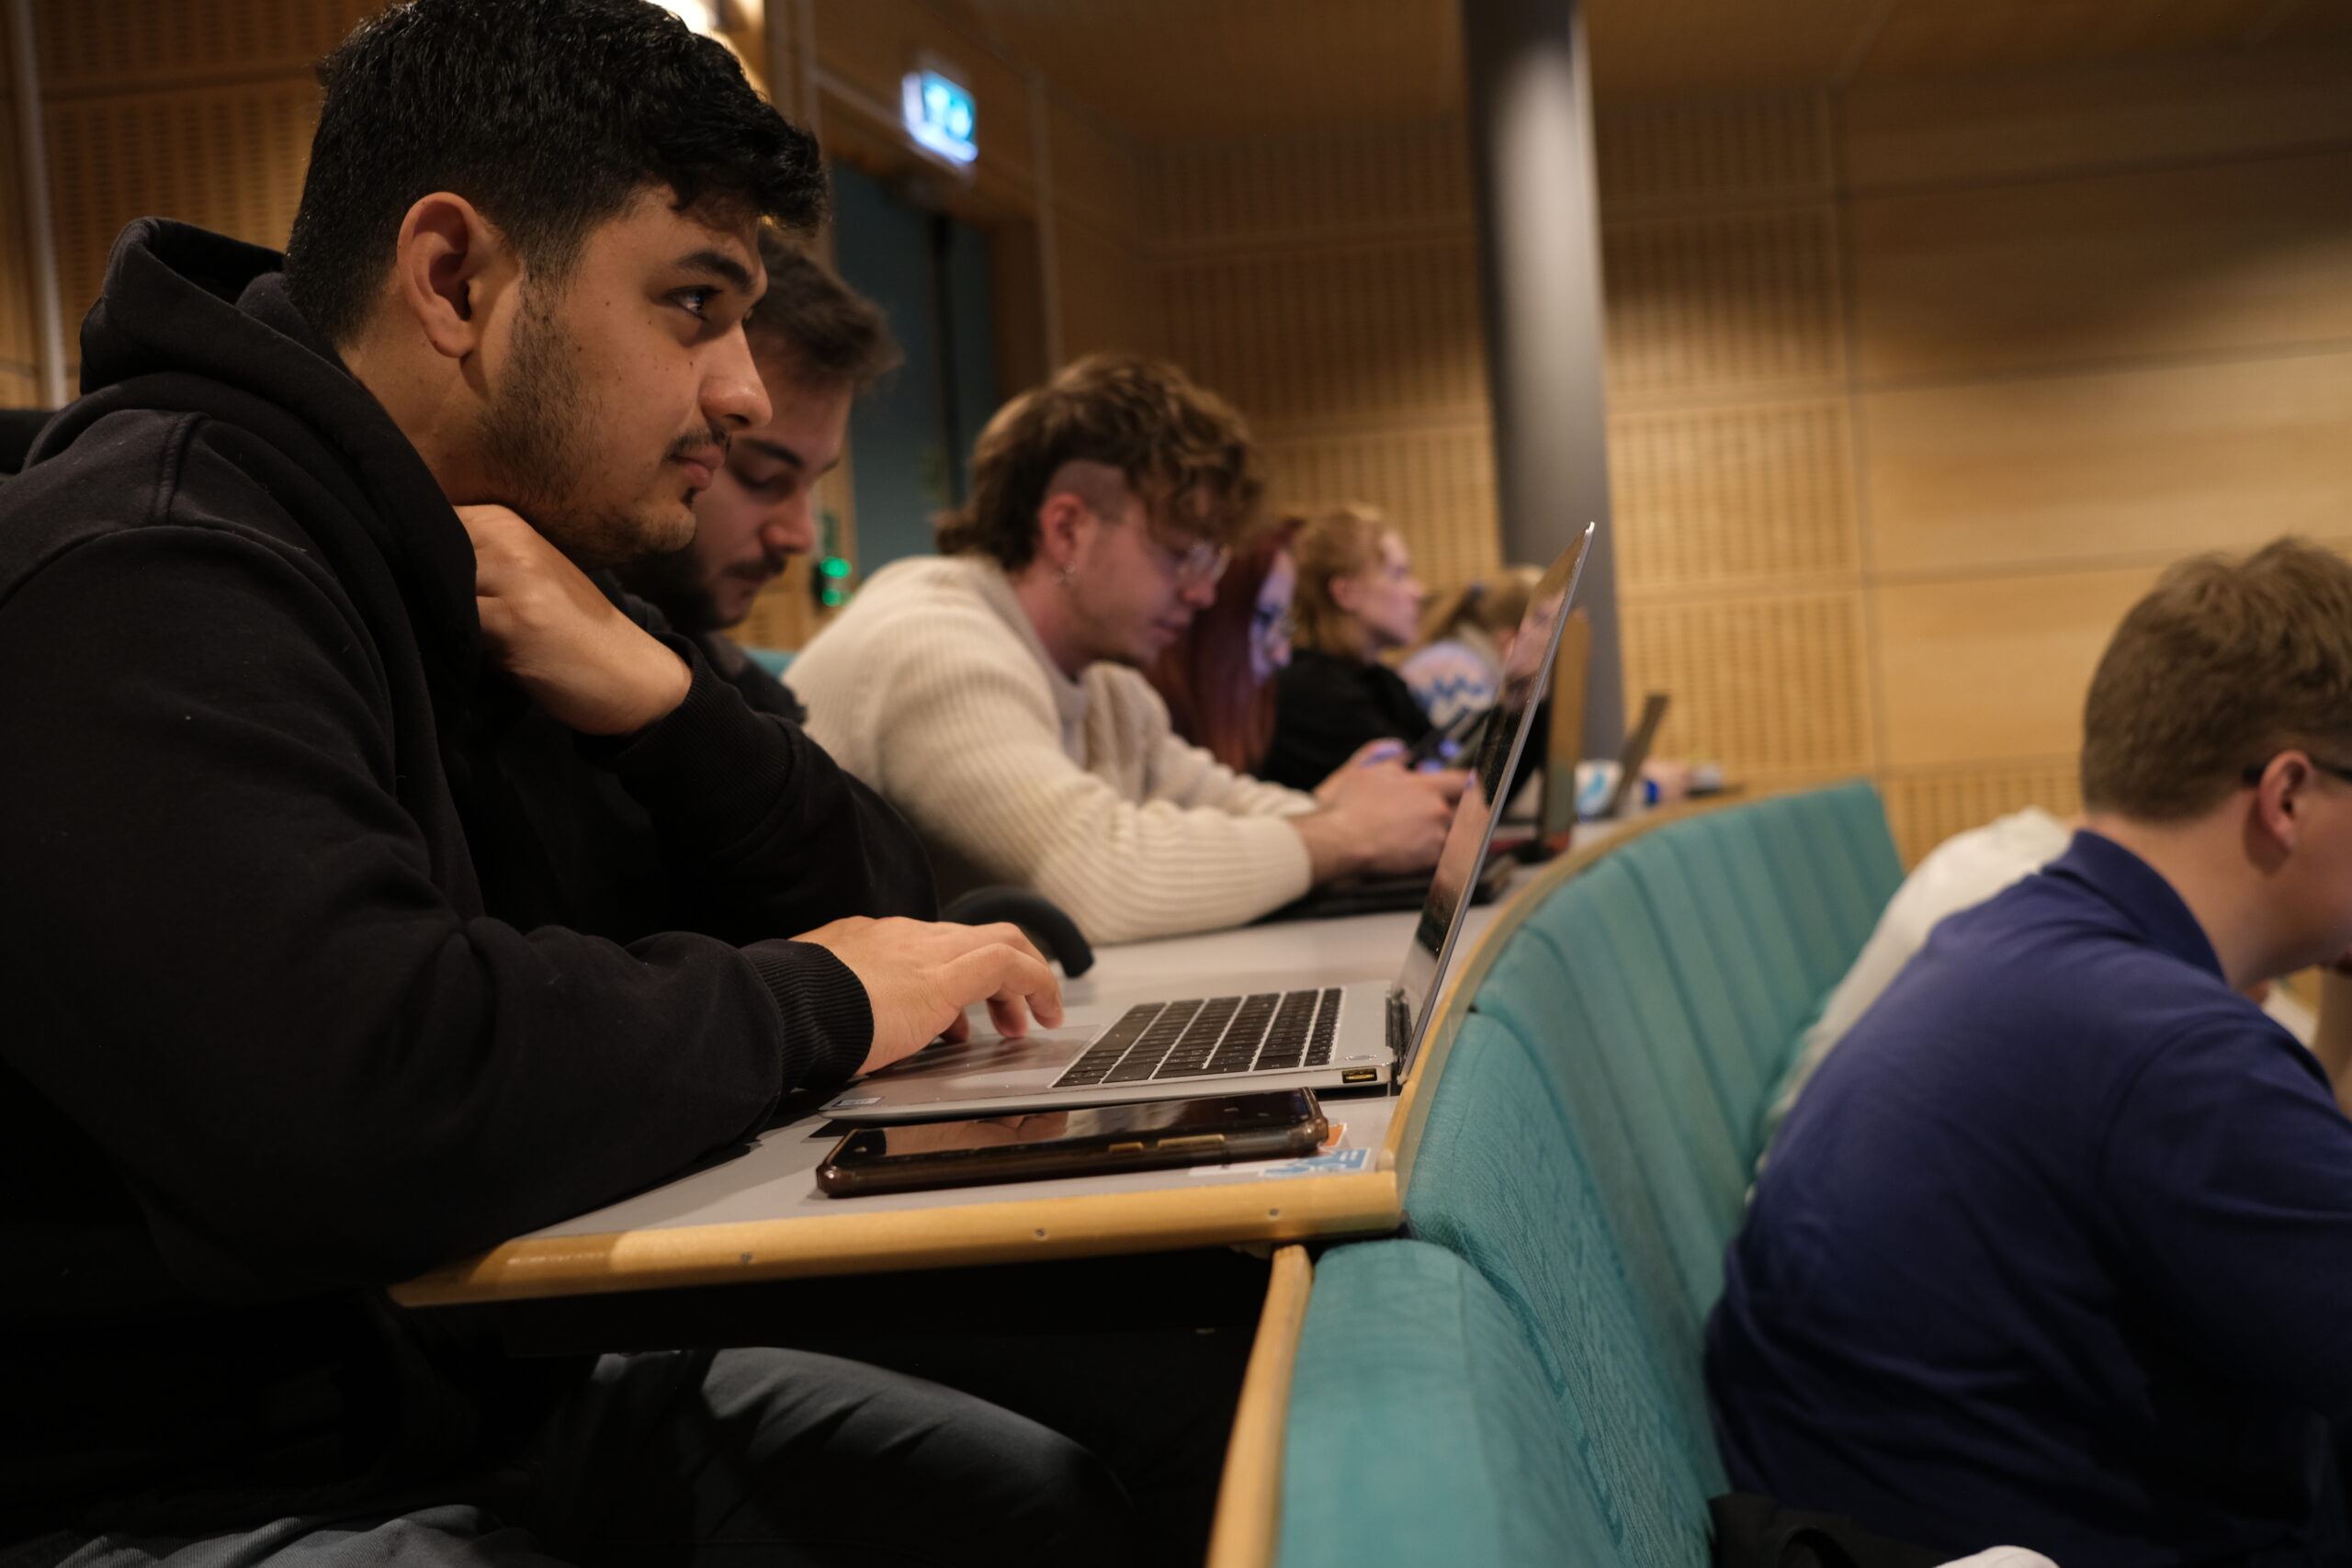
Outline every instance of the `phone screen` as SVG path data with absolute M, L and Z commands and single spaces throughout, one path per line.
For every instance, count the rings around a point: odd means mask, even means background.
M 958 1154 L 1019 1146 L 1041 1151 L 1065 1145 L 1085 1145 L 1119 1138 L 1156 1138 L 1242 1132 L 1296 1123 L 1317 1114 L 1313 1099 L 1301 1091 L 1277 1091 L 869 1128 L 850 1135 L 835 1160 L 844 1165 L 917 1156 Z

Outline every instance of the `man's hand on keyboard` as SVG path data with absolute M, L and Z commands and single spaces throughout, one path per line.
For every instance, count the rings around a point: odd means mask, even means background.
M 1330 792 L 1322 810 L 1285 819 L 1307 843 L 1313 879 L 1318 884 L 1361 871 L 1380 874 L 1419 871 L 1434 865 L 1452 822 L 1454 806 L 1471 775 L 1464 772 L 1416 773 L 1390 761 L 1343 769 L 1326 784 Z
M 1031 1016 L 1046 1028 L 1059 1025 L 1063 1016 L 1058 984 L 1043 957 L 1018 928 L 1009 924 L 968 926 L 892 919 L 853 918 L 833 922 L 796 938 L 830 950 L 854 973 L 865 989 L 874 1019 L 874 1039 L 860 1072 L 870 1072 L 912 1054 L 938 1037 L 959 1041 L 970 1036 L 966 1008 L 985 1001 L 997 1032 L 1013 1039 L 1026 1034 Z

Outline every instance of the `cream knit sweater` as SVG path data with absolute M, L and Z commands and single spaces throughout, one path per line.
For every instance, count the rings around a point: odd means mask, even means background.
M 1305 840 L 1281 818 L 1313 809 L 1312 797 L 1234 773 L 1173 735 L 1164 704 L 1137 671 L 1097 662 L 1073 682 L 1053 665 L 1004 573 L 989 559 L 963 557 L 902 559 L 877 572 L 787 670 L 788 682 L 810 710 L 809 732 L 840 762 L 898 807 L 926 841 L 944 896 L 1003 882 L 1035 888 L 1066 910 L 1091 942 L 1115 942 L 1239 924 L 1305 894 L 1312 880 Z

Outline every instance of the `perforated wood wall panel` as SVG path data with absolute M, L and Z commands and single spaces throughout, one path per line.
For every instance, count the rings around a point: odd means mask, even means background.
M 1791 403 L 1766 403 L 1620 415 L 1611 424 L 1611 473 L 1618 534 L 1619 587 L 1629 594 L 1751 584 L 1758 581 L 1854 573 L 1859 566 L 1849 412 L 1842 398 Z
M 1134 147 L 1058 102 L 1050 102 L 1048 122 L 1051 128 L 1050 167 L 1057 214 L 1069 214 L 1132 248 L 1140 236 L 1139 205 L 1141 201 L 1139 160 Z
M 80 98 L 53 104 L 47 114 L 61 288 L 70 331 L 97 297 L 108 250 L 123 224 L 141 215 L 172 217 L 266 245 L 283 245 L 299 201 L 318 97 L 316 86 L 300 78 L 243 85 Z
M 2307 44 L 2247 52 L 2138 60 L 2073 72 L 1859 87 L 1839 99 L 1845 178 L 1856 191 L 1937 182 L 1985 185 L 2050 172 L 2180 163 L 2300 149 L 2352 139 L 2352 47 Z M 2343 22 L 2352 22 L 2352 3 L 2330 0 Z
M 2286 9 L 2276 0 L 2175 0 L 2154 5 L 2143 0 L 1936 0 L 1886 7 L 1883 24 L 1871 39 L 1859 73 L 1863 79 L 1896 79 L 1925 74 L 1961 74 L 1989 71 L 2028 72 L 2098 59 L 2194 50 L 2219 51 L 2257 39 Z
M 1075 220 L 1058 223 L 1056 231 L 1062 346 L 1066 359 L 1100 350 L 1158 353 L 1161 333 L 1150 273 L 1132 244 Z
M 277 71 L 307 77 L 313 62 L 335 46 L 358 21 L 382 9 L 385 0 L 35 0 L 35 25 L 40 41 L 44 95 L 52 102 L 87 93 L 115 95 L 158 86 Z
M 1861 372 L 1868 378 L 1980 376 L 2024 368 L 2137 363 L 2352 339 L 2352 225 L 2343 215 L 2342 193 L 2352 189 L 2352 151 L 2329 152 L 1965 189 L 1884 195 L 1852 204 L 1852 255 Z
M 1499 564 L 1499 546 L 1495 523 L 1493 454 L 1488 428 L 1479 425 L 1272 440 L 1263 444 L 1273 505 L 1310 509 L 1349 502 L 1377 505 L 1398 528 L 1412 553 L 1418 574 L 1428 583 L 1456 584 L 1492 570 Z
M 1476 407 L 1483 398 L 1485 373 L 1471 243 L 1466 238 L 1371 244 L 1169 264 L 1159 270 L 1170 350 L 1200 378 L 1227 393 L 1261 422 L 1395 419 Z
M 1172 141 L 1305 134 L 1336 123 L 1426 121 L 1459 107 L 1463 77 L 1459 17 L 1445 0 L 967 0 L 988 27 L 1090 107 L 1139 139 Z
M 1715 202 L 1818 202 L 1833 196 L 1836 179 L 1833 118 L 1826 94 L 1806 93 L 1723 102 L 1670 102 L 1602 110 L 1596 121 L 1596 163 L 1604 211 L 1616 217 Z
M 1417 126 L 1163 149 L 1153 158 L 1149 233 L 1169 353 L 1201 379 L 1232 398 L 1252 420 L 1266 452 L 1273 502 L 1309 508 L 1353 501 L 1381 507 L 1407 539 L 1421 579 L 1441 590 L 1492 570 L 1499 561 L 1466 143 L 1459 122 L 1435 119 Z
M 14 216 L 22 210 L 15 102 L 8 87 L 14 77 L 8 29 L 0 27 L 0 406 L 36 406 L 39 401 L 39 344 L 30 260 L 24 244 L 24 229 Z
M 1224 143 L 1161 150 L 1151 160 L 1155 183 L 1147 237 L 1164 252 L 1335 242 L 1344 235 L 1396 231 L 1466 231 L 1474 220 L 1467 133 L 1458 121 L 1313 136 L 1271 142 Z
M 1880 784 L 1899 852 L 1905 865 L 1912 865 L 1947 838 L 2031 805 L 2064 818 L 2080 806 L 2077 771 L 2072 756 L 2039 761 L 1899 773 L 1881 779 Z
M 1610 385 L 1612 394 L 1641 396 L 1823 383 L 1843 378 L 1844 344 L 1835 210 L 1825 206 L 1610 225 L 1604 235 Z
M 1731 778 L 1770 781 L 1868 772 L 1872 763 L 1866 703 L 1866 651 L 1860 592 L 1841 591 L 1672 604 L 1623 604 L 1620 609 L 1627 695 L 1634 705 L 1646 690 L 1669 692 L 1675 701 L 1655 747 L 1659 755 L 1721 760 Z

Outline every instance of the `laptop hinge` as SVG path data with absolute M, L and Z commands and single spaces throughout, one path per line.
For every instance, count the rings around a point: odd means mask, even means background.
M 1392 1068 L 1389 1088 L 1391 1095 L 1401 1094 L 1413 1021 L 1411 1010 L 1401 988 L 1392 987 L 1385 993 L 1386 1010 L 1386 1031 L 1392 1054 Z

